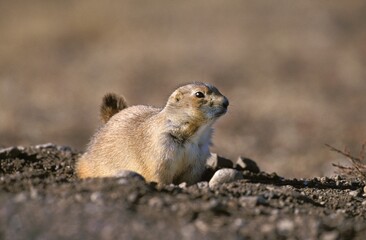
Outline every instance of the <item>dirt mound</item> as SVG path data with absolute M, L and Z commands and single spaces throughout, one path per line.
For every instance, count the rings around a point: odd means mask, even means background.
M 207 181 L 188 187 L 183 184 L 160 187 L 153 183 L 147 183 L 138 179 L 115 178 L 80 180 L 74 175 L 74 163 L 79 154 L 69 148 L 47 144 L 31 147 L 14 147 L 0 150 L 0 239 L 146 239 L 217 239 L 222 238 L 239 239 L 244 238 L 263 239 L 304 238 L 337 239 L 363 239 L 366 233 L 366 199 L 363 191 L 364 185 L 359 181 L 345 180 L 338 176 L 332 178 L 298 179 L 284 179 L 275 174 L 243 172 L 244 179 L 209 189 Z

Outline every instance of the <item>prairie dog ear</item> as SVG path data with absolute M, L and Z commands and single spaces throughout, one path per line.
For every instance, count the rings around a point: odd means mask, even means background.
M 183 95 L 181 92 L 177 91 L 173 94 L 173 100 L 174 98 L 175 102 L 178 102 L 182 99 Z

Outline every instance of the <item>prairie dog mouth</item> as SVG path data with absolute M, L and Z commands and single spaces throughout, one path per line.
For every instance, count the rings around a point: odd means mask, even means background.
M 227 98 L 225 96 L 221 106 L 218 108 L 216 114 L 215 112 L 215 117 L 219 117 L 225 114 L 227 111 L 229 104 L 229 102 Z
M 214 114 L 214 118 L 217 118 L 223 115 L 227 112 L 227 108 L 222 107 L 218 109 L 217 109 Z

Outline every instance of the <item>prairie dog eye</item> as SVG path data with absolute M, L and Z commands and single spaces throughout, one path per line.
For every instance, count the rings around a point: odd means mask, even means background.
M 204 98 L 205 97 L 204 93 L 200 92 L 196 92 L 195 95 L 197 98 Z

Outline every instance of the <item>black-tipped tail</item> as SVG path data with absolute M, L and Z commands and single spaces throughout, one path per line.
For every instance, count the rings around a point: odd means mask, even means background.
M 114 115 L 124 109 L 128 107 L 124 97 L 118 95 L 113 93 L 108 93 L 103 97 L 102 104 L 100 108 L 100 114 L 101 120 L 105 123 Z

